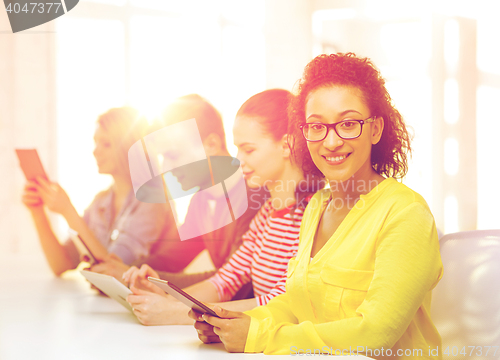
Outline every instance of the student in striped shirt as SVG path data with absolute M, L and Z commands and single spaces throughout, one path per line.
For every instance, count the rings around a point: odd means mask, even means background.
M 297 251 L 300 225 L 304 209 L 310 197 L 323 183 L 313 178 L 305 179 L 300 168 L 291 161 L 287 132 L 288 123 L 287 110 L 290 94 L 287 90 L 273 89 L 254 95 L 243 104 L 237 114 L 233 129 L 234 142 L 238 149 L 238 156 L 247 184 L 252 188 L 265 186 L 270 191 L 270 197 L 252 221 L 248 231 L 243 237 L 243 243 L 227 262 L 213 277 L 184 289 L 188 293 L 200 300 L 209 303 L 229 301 L 242 286 L 252 281 L 255 298 L 235 301 L 223 304 L 226 309 L 245 311 L 266 303 L 275 296 L 285 292 L 286 272 L 288 261 Z M 157 273 L 147 265 L 143 265 L 140 270 L 132 268 L 124 274 L 124 281 L 131 283 L 131 290 L 135 293 L 127 298 L 139 320 L 146 325 L 191 324 L 193 320 L 188 317 L 185 305 L 167 295 L 160 289 L 146 280 L 148 276 L 158 277 Z M 201 337 L 208 339 L 214 336 L 210 325 L 198 321 L 196 325 Z

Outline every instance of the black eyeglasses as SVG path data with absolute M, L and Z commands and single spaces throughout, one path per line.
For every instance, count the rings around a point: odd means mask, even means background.
M 313 123 L 307 123 L 299 126 L 305 139 L 308 141 L 313 142 L 323 141 L 327 136 L 332 127 L 338 136 L 343 139 L 354 139 L 359 137 L 362 132 L 363 124 L 374 122 L 377 116 L 372 116 L 372 117 L 362 120 L 347 119 L 333 124 Z

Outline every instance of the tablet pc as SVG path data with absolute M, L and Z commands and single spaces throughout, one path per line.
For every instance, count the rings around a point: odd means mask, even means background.
M 170 282 L 152 277 L 148 277 L 148 280 L 156 285 L 166 292 L 168 293 L 178 300 L 185 304 L 189 307 L 201 313 L 207 313 L 215 317 L 219 317 L 214 311 L 201 302 L 185 292 Z
M 112 276 L 97 273 L 85 270 L 80 270 L 81 274 L 90 282 L 104 293 L 110 297 L 118 302 L 130 311 L 133 312 L 133 310 L 129 303 L 126 300 L 127 296 L 132 293 L 132 291 Z
M 41 162 L 36 149 L 15 149 L 18 158 L 20 163 L 20 166 L 27 180 L 36 180 L 37 175 L 44 178 L 44 179 L 49 180 L 44 169 Z
M 69 229 L 70 237 L 72 241 L 77 249 L 80 255 L 80 257 L 85 256 L 89 259 L 89 264 L 92 265 L 97 264 L 98 262 L 92 253 L 83 240 L 77 232 L 71 229 Z

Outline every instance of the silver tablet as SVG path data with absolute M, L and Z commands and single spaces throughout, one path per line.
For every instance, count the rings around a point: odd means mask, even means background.
M 125 307 L 130 311 L 133 312 L 133 310 L 129 303 L 126 300 L 127 296 L 132 293 L 132 291 L 112 276 L 97 273 L 85 270 L 80 270 L 81 274 L 90 282 L 104 293 L 113 299 L 117 301 Z

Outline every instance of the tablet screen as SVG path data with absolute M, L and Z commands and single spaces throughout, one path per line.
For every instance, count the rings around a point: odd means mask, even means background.
M 25 175 L 26 179 L 31 180 L 35 180 L 37 176 L 43 177 L 48 180 L 48 178 L 45 172 L 38 154 L 36 149 L 15 149 L 16 153 L 19 159 L 21 168 Z
M 185 292 L 173 284 L 167 281 L 151 277 L 147 279 L 171 295 L 178 300 L 182 302 L 191 308 L 201 313 L 207 313 L 215 317 L 219 317 L 214 311 L 201 302 Z

